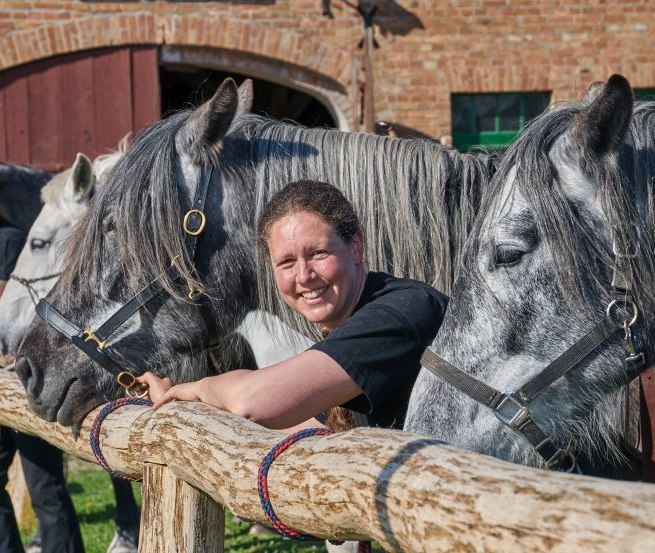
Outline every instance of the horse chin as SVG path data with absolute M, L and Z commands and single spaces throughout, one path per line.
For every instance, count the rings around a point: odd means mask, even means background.
M 104 402 L 103 398 L 92 397 L 82 382 L 78 379 L 74 379 L 64 388 L 59 398 L 55 401 L 44 402 L 40 399 L 34 398 L 28 394 L 28 402 L 31 409 L 41 418 L 49 422 L 56 422 L 63 426 L 73 426 L 82 420 L 93 409 Z
M 82 420 L 93 409 L 104 402 L 103 398 L 94 397 L 90 397 L 88 391 L 81 381 L 75 379 L 63 397 L 55 416 L 57 423 L 63 426 L 73 426 Z

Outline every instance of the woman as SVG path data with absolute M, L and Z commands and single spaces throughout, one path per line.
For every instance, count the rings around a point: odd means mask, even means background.
M 170 381 L 148 373 L 138 380 L 148 385 L 155 409 L 173 400 L 201 401 L 275 429 L 294 431 L 304 427 L 321 426 L 320 415 L 332 407 L 343 406 L 368 417 L 367 425 L 402 429 L 411 390 L 420 368 L 420 356 L 433 339 L 442 321 L 448 298 L 424 283 L 366 271 L 363 263 L 364 241 L 358 220 L 351 205 L 335 187 L 322 182 L 304 181 L 288 185 L 269 201 L 258 223 L 258 244 L 267 254 L 279 293 L 286 304 L 309 321 L 321 325 L 325 338 L 298 356 L 256 371 L 239 370 L 172 387 Z

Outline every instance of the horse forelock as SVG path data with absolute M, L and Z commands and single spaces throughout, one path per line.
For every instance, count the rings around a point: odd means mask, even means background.
M 177 152 L 175 146 L 175 136 L 186 120 L 190 112 L 179 112 L 151 126 L 142 133 L 122 156 L 108 175 L 105 183 L 94 198 L 89 210 L 72 233 L 66 245 L 67 264 L 56 288 L 56 296 L 64 305 L 71 301 L 78 303 L 95 301 L 103 276 L 103 267 L 108 255 L 103 237 L 109 226 L 113 226 L 116 234 L 113 247 L 119 248 L 120 266 L 119 270 L 125 277 L 127 291 L 134 293 L 153 278 L 164 273 L 175 256 L 185 251 L 184 241 L 180 228 L 180 204 L 177 177 Z M 162 282 L 165 288 L 178 297 L 181 291 L 165 274 Z M 193 279 L 185 259 L 182 275 Z

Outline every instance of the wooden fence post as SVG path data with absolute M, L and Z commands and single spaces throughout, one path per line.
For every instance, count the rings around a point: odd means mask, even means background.
M 166 466 L 146 462 L 144 469 L 142 491 L 143 496 L 139 545 L 138 553 L 223 553 L 225 528 L 224 509 L 208 495 L 175 476 Z
M 32 507 L 31 500 L 23 474 L 21 458 L 17 452 L 9 469 L 7 489 L 14 509 L 16 520 L 20 529 L 27 533 L 31 533 L 36 527 L 37 523 L 36 516 Z

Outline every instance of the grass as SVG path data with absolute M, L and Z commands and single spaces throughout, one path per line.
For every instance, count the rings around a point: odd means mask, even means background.
M 113 490 L 109 477 L 104 471 L 94 464 L 76 460 L 69 461 L 68 486 L 80 523 L 86 553 L 105 553 L 114 533 L 114 524 L 115 508 Z M 244 553 L 317 553 L 326 551 L 324 543 L 303 543 L 292 541 L 277 535 L 249 535 L 249 524 L 236 519 L 228 512 L 226 518 L 226 528 L 225 551 L 229 553 L 235 552 Z M 137 502 L 140 503 L 140 484 L 134 483 L 133 487 Z M 36 529 L 23 533 L 23 542 L 27 543 Z M 374 546 L 373 553 L 382 553 L 382 549 Z

